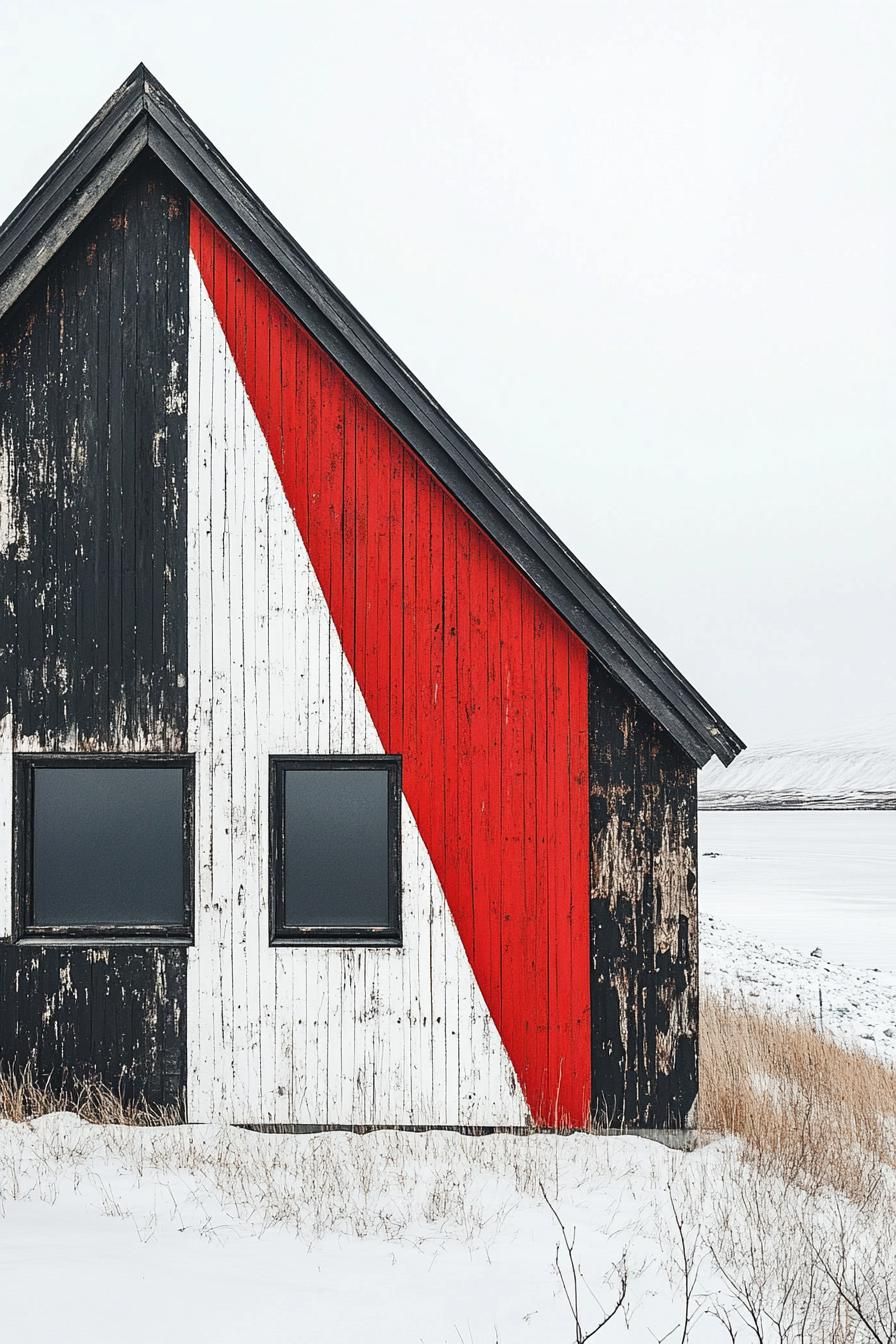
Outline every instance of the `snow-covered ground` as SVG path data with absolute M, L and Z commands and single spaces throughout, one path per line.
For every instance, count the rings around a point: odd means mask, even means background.
M 896 1064 L 896 812 L 729 811 L 699 813 L 701 984 L 777 1012 L 808 1014 L 845 1043 L 856 1044 Z
M 643 1140 L 468 1138 L 449 1133 L 277 1136 L 197 1129 L 163 1134 L 92 1128 L 71 1117 L 53 1117 L 25 1126 L 0 1126 L 0 1273 L 5 1284 L 4 1338 L 57 1339 L 87 1344 L 123 1335 L 133 1344 L 160 1340 L 243 1344 L 250 1340 L 459 1344 L 526 1340 L 557 1344 L 575 1338 L 554 1266 L 558 1229 L 536 1186 L 542 1178 L 576 1239 L 592 1290 L 605 1302 L 613 1295 L 602 1279 L 625 1251 L 632 1266 L 646 1265 L 637 1291 L 645 1341 L 675 1324 L 660 1237 L 666 1181 L 680 1161 L 661 1147 Z M 273 1185 L 284 1221 L 266 1225 L 264 1210 Z
M 896 715 L 892 715 L 860 732 L 812 742 L 780 742 L 750 746 L 727 769 L 715 760 L 700 772 L 700 800 L 703 807 L 813 807 L 817 808 L 896 807 Z
M 701 986 L 776 1014 L 809 1016 L 844 1045 L 858 1046 L 896 1066 L 896 973 L 861 970 L 750 936 L 735 925 L 710 916 L 701 918 Z
M 52 1116 L 23 1126 L 0 1121 L 0 1280 L 15 1288 L 4 1296 L 5 1338 L 51 1341 L 63 1330 L 70 1344 L 93 1344 L 125 1330 L 129 1343 L 242 1344 L 253 1339 L 379 1344 L 574 1344 L 577 1334 L 559 1270 L 571 1290 L 571 1272 L 555 1210 L 574 1246 L 583 1330 L 591 1329 L 613 1308 L 626 1276 L 624 1304 L 597 1337 L 608 1344 L 681 1338 L 685 1308 L 681 1236 L 693 1271 L 691 1344 L 723 1344 L 731 1338 L 721 1318 L 745 1319 L 732 1287 L 750 1265 L 774 1314 L 789 1291 L 787 1275 L 808 1263 L 808 1236 L 836 1235 L 843 1206 L 826 1207 L 748 1166 L 733 1141 L 712 1141 L 687 1154 L 636 1137 L 421 1134 L 404 1133 L 268 1135 L 227 1128 L 134 1129 L 91 1126 L 71 1116 Z M 745 997 L 750 1004 L 816 1015 L 821 985 L 824 1022 L 839 1038 L 896 1061 L 896 975 L 854 970 L 753 938 L 711 915 L 701 925 L 704 985 Z M 858 1219 L 849 1248 L 879 1279 L 887 1274 L 886 1214 L 847 1210 Z M 820 1299 L 819 1331 L 832 1305 Z
M 731 1142 L 715 1142 L 687 1155 L 640 1138 L 429 1134 L 256 1135 L 233 1129 L 127 1130 L 89 1126 L 72 1116 L 54 1116 L 26 1125 L 0 1124 L 0 1274 L 4 1283 L 3 1338 L 90 1344 L 121 1337 L 133 1344 L 278 1340 L 359 1344 L 574 1344 L 576 1333 L 557 1265 L 572 1290 L 571 1269 L 550 1200 L 574 1246 L 582 1328 L 593 1329 L 612 1308 L 626 1279 L 625 1303 L 599 1338 L 605 1343 L 681 1338 L 685 1301 L 677 1215 L 695 1279 L 692 1344 L 719 1344 L 731 1338 L 712 1311 L 735 1306 L 718 1264 L 741 1276 L 744 1264 L 779 1252 L 806 1229 L 798 1192 L 768 1189 Z M 751 1191 L 745 1214 L 737 1190 Z
M 878 969 L 896 972 L 896 812 L 733 811 L 699 813 L 699 873 L 701 914 L 724 920 L 756 938 L 809 953 L 819 947 L 826 960 L 865 970 Z

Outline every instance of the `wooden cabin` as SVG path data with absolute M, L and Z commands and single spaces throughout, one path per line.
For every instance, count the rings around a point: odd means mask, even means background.
M 0 241 L 0 1066 L 64 1088 L 89 1077 L 197 1120 L 313 1126 L 679 1126 L 689 1122 L 698 1088 L 696 769 L 714 755 L 727 763 L 743 744 L 483 456 L 279 224 L 160 85 L 140 66 L 5 222 Z

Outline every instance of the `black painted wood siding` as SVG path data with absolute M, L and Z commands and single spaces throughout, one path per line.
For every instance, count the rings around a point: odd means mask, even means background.
M 591 855 L 592 1095 L 597 1123 L 631 1127 L 677 1127 L 689 1123 L 698 1089 L 697 803 L 696 769 L 682 749 L 591 657 L 589 665 L 589 754 Z
M 184 192 L 147 153 L 83 223 L 0 323 L 0 713 L 12 713 L 12 742 L 17 751 L 185 751 L 187 727 L 186 563 L 188 264 L 189 204 Z M 91 947 L 9 943 L 0 947 L 0 1068 L 30 1066 L 37 1079 L 68 1087 L 83 1077 L 98 1077 L 127 1096 L 183 1108 L 186 1080 L 186 950 L 182 947 L 120 945 Z
M 188 203 L 181 189 L 145 158 L 87 220 L 31 286 L 0 326 L 0 441 L 5 478 L 0 484 L 0 586 L 2 590 L 2 690 L 14 714 L 15 744 L 25 749 L 136 750 L 184 751 L 186 732 L 186 435 Z
M 186 1021 L 183 1007 L 186 997 L 187 954 L 185 947 L 71 947 L 0 945 L 0 1059 L 4 1068 L 20 1076 L 27 1070 L 33 1080 L 65 1095 L 87 1080 L 99 1079 L 128 1102 L 142 1101 L 184 1112 L 186 1077 Z

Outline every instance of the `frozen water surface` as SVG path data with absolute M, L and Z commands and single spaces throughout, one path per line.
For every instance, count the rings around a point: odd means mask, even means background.
M 699 815 L 700 915 L 713 916 L 753 936 L 807 953 L 820 948 L 824 960 L 863 969 L 896 972 L 896 811 L 701 811 Z

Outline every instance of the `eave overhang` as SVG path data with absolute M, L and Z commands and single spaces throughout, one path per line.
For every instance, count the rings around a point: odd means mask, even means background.
M 0 319 L 139 154 L 149 150 L 169 169 L 203 210 L 450 491 L 573 628 L 599 661 L 669 733 L 698 767 L 714 756 L 727 764 L 745 747 L 741 740 L 493 466 L 273 216 L 143 64 L 135 70 L 0 228 Z

